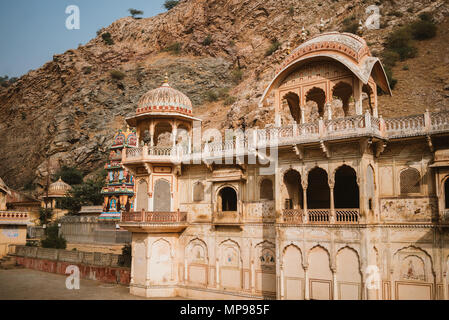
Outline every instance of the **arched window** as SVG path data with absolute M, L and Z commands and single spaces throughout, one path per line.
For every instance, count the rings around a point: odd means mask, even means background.
M 323 169 L 316 167 L 309 172 L 308 177 L 307 200 L 307 207 L 310 209 L 330 209 L 330 189 L 328 183 L 328 177 L 327 172 Z
M 353 91 L 352 86 L 345 82 L 338 82 L 333 88 L 333 96 L 338 98 L 340 99 L 342 103 L 342 107 L 344 112 L 344 116 L 348 116 L 350 115 L 349 104 L 350 99 L 353 94 Z
M 204 199 L 204 185 L 200 182 L 198 182 L 194 184 L 193 195 L 193 201 L 197 202 L 205 200 Z
M 154 140 L 153 142 L 154 146 L 163 147 L 169 147 L 173 145 L 172 140 L 172 126 L 167 122 L 160 122 L 155 126 L 154 133 Z
M 334 200 L 335 208 L 359 208 L 359 188 L 357 182 L 356 173 L 354 169 L 349 166 L 343 165 L 336 170 L 335 177 L 334 196 Z
M 400 173 L 400 194 L 420 193 L 420 182 L 421 178 L 420 174 L 418 170 L 414 168 L 407 168 Z
M 144 211 L 148 211 L 148 185 L 146 181 L 144 180 L 140 180 L 138 185 L 137 188 L 137 202 L 136 211 L 139 211 L 143 209 Z
M 219 210 L 217 211 L 237 211 L 237 196 L 236 192 L 233 188 L 229 187 L 224 187 L 226 188 L 221 189 L 219 193 L 219 200 L 218 198 L 219 206 Z
M 273 200 L 273 185 L 271 179 L 263 179 L 260 185 L 260 199 L 269 200 Z
M 445 200 L 445 208 L 448 209 L 449 209 L 449 178 L 447 178 L 444 184 Z
M 171 195 L 170 184 L 167 180 L 163 179 L 160 179 L 156 181 L 154 188 L 154 202 L 153 211 L 156 212 L 170 212 L 171 210 Z
M 284 209 L 303 209 L 303 191 L 301 182 L 301 178 L 300 173 L 292 169 L 287 171 L 284 175 L 283 180 L 284 180 L 284 184 L 287 190 L 287 194 L 288 198 L 285 198 Z
M 288 104 L 288 108 L 293 119 L 296 123 L 300 123 L 301 121 L 300 99 L 296 93 L 288 92 L 283 98 L 283 103 L 284 101 Z
M 324 106 L 326 99 L 325 93 L 321 88 L 314 87 L 308 91 L 306 95 L 306 104 L 307 104 L 306 111 L 307 115 L 306 116 L 306 121 L 312 122 L 318 120 L 319 118 L 324 116 Z M 312 101 L 314 103 L 307 103 Z

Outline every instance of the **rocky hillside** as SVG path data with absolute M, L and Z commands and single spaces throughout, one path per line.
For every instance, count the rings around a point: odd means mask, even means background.
M 362 35 L 367 41 L 375 55 L 382 51 L 385 39 L 392 29 L 413 20 L 422 12 L 430 12 L 439 26 L 437 38 L 420 42 L 417 57 L 400 63 L 393 70 L 398 83 L 391 97 L 381 96 L 380 109 L 384 116 L 421 112 L 425 109 L 447 109 L 449 92 L 443 89 L 449 84 L 448 32 L 449 4 L 443 0 L 418 2 L 405 0 L 373 1 L 322 0 L 318 1 L 274 0 L 184 0 L 172 10 L 154 17 L 141 19 L 122 18 L 98 32 L 98 36 L 85 45 L 58 55 L 39 69 L 30 72 L 6 88 L 0 88 L 0 149 L 0 176 L 12 187 L 20 188 L 32 182 L 39 184 L 48 170 L 53 171 L 63 164 L 77 166 L 88 173 L 104 163 L 107 149 L 116 130 L 125 126 L 124 118 L 135 111 L 137 101 L 144 92 L 159 85 L 167 72 L 171 85 L 189 95 L 195 107 L 195 115 L 203 119 L 206 127 L 224 128 L 242 125 L 262 127 L 266 123 L 273 122 L 271 108 L 257 108 L 258 101 L 276 68 L 292 49 L 301 43 L 301 30 L 303 26 L 311 36 L 319 32 L 320 20 L 324 21 L 323 31 L 343 30 L 344 21 L 364 21 L 368 16 L 364 9 L 373 4 L 380 6 L 381 24 L 380 30 L 365 30 Z

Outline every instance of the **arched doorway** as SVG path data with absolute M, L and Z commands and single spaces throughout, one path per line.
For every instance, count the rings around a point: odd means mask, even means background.
M 170 147 L 173 145 L 172 138 L 172 126 L 167 122 L 160 122 L 155 126 L 154 133 L 154 146 L 161 147 Z
M 309 172 L 308 177 L 307 200 L 307 205 L 308 209 L 330 209 L 330 189 L 328 183 L 328 176 L 326 171 L 322 168 L 316 167 Z
M 284 183 L 286 190 L 284 201 L 284 209 L 303 209 L 303 191 L 301 181 L 301 177 L 299 173 L 295 170 L 291 169 L 286 172 L 283 177 Z
M 219 191 L 218 204 L 218 211 L 237 211 L 237 194 L 235 190 L 233 188 L 229 187 L 225 187 Z
M 171 195 L 170 184 L 167 180 L 163 179 L 160 179 L 156 181 L 154 189 L 154 202 L 153 211 L 158 212 L 170 212 L 171 210 Z
M 359 188 L 357 182 L 356 173 L 354 169 L 347 165 L 343 165 L 336 170 L 335 177 L 334 196 L 334 200 L 335 208 L 359 208 Z
M 260 185 L 260 199 L 263 200 L 273 200 L 273 184 L 271 179 L 263 179 Z

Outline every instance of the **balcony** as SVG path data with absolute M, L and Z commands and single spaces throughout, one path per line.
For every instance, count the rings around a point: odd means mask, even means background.
M 330 224 L 332 215 L 331 209 L 307 209 L 307 222 L 304 222 L 304 211 L 301 209 L 284 209 L 282 212 L 282 222 L 285 224 Z M 346 209 L 335 209 L 335 224 L 358 224 L 360 221 L 360 210 L 357 208 L 350 208 Z
M 27 225 L 29 222 L 29 216 L 27 212 L 9 211 L 0 211 L 0 224 L 19 225 Z
M 188 226 L 187 219 L 187 213 L 178 211 L 172 212 L 150 212 L 143 211 L 139 212 L 126 212 L 122 213 L 120 226 L 131 232 L 164 233 L 166 232 L 171 233 L 175 233 L 182 232 Z

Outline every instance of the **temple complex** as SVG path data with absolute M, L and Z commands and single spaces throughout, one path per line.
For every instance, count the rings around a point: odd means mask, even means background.
M 190 99 L 167 82 L 143 95 L 137 105 L 136 114 L 125 120 L 134 131 L 133 143 L 128 142 L 129 133 L 116 136 L 117 153 L 111 156 L 108 165 L 110 183 L 105 190 L 105 212 L 117 212 L 122 208 L 120 227 L 132 232 L 132 262 L 130 290 L 132 294 L 149 297 L 169 297 L 176 296 L 205 299 L 393 299 L 449 299 L 448 269 L 449 251 L 449 111 L 432 112 L 396 118 L 384 118 L 377 97 L 378 93 L 391 94 L 390 86 L 380 60 L 372 56 L 365 41 L 354 34 L 331 32 L 315 36 L 294 49 L 279 68 L 260 99 L 260 106 L 273 106 L 275 123 L 266 127 L 234 131 L 223 139 L 217 132 L 201 131 L 201 120 L 195 117 Z M 123 192 L 134 181 L 135 193 Z

